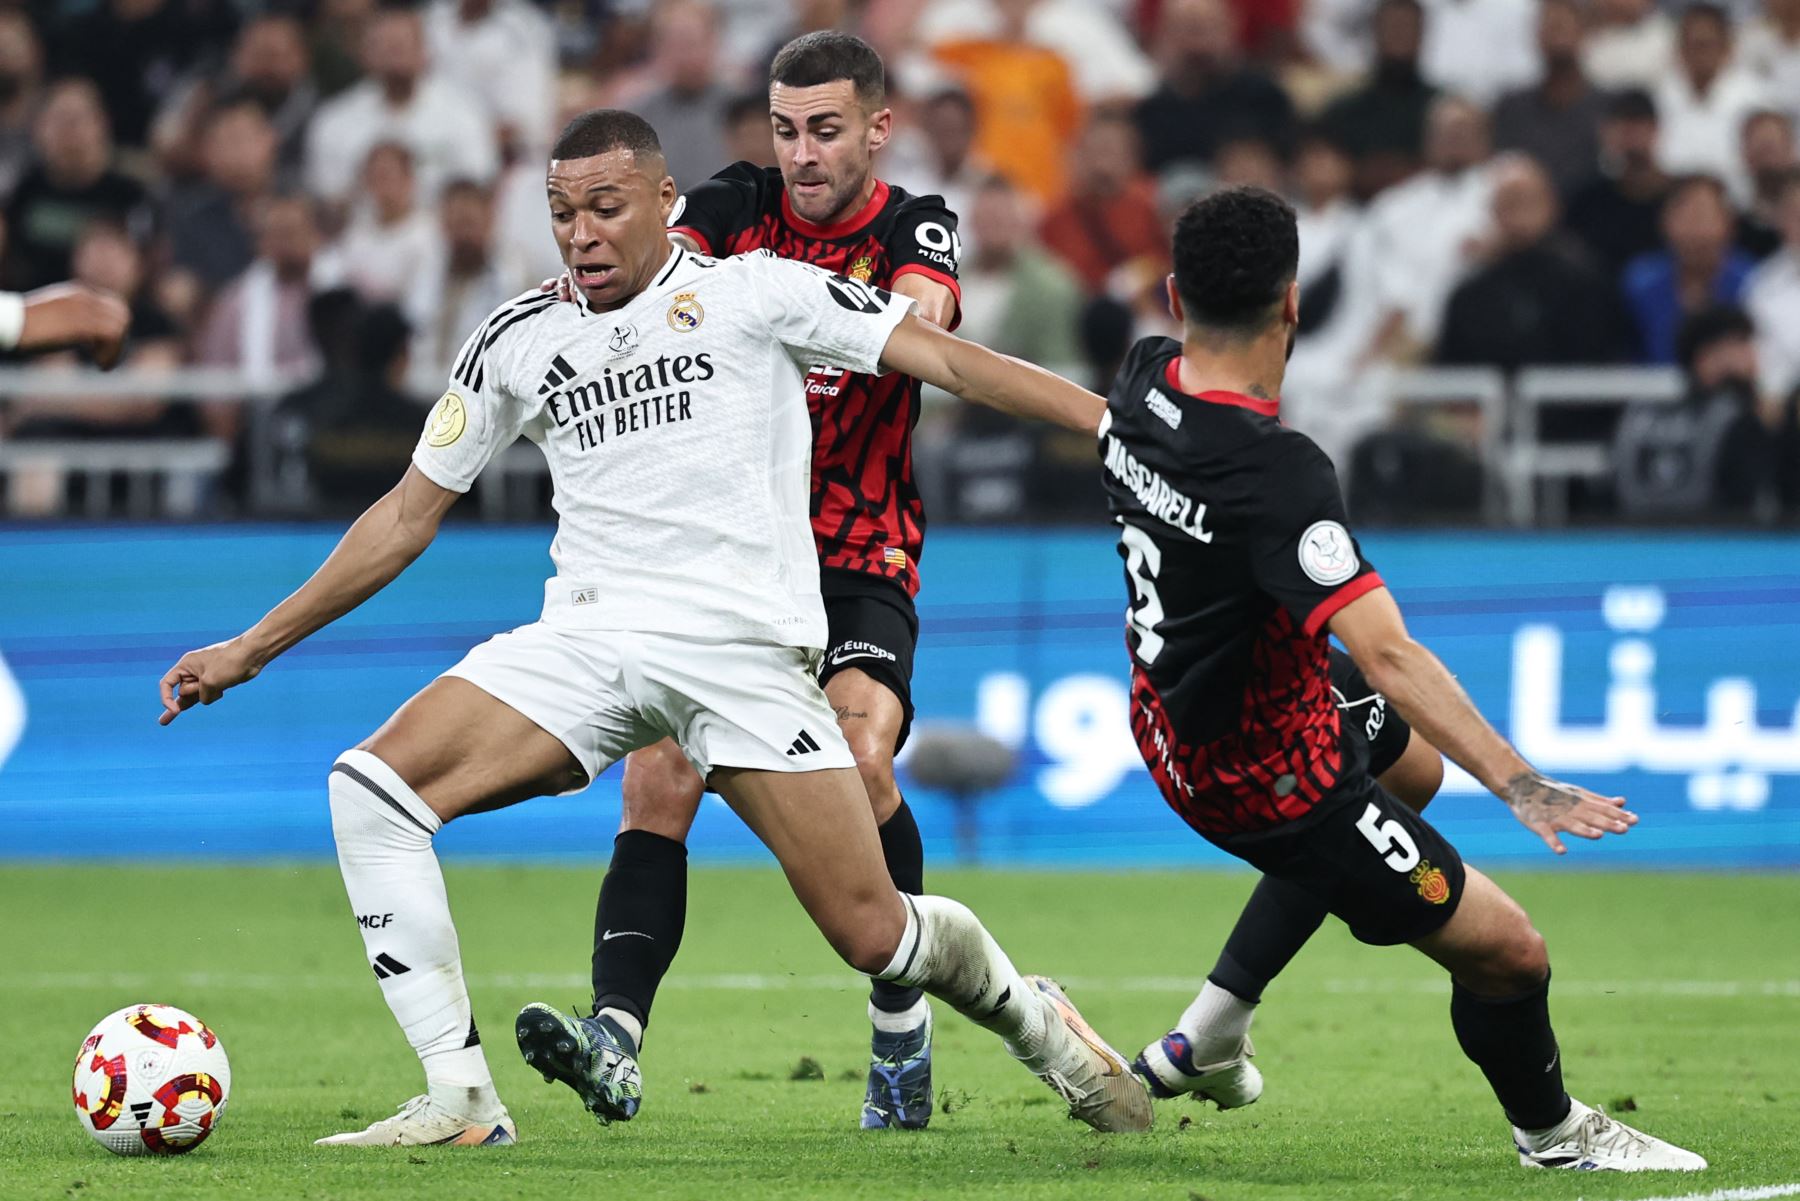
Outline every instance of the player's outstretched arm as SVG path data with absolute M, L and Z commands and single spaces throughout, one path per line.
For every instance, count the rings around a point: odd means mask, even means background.
M 1559 855 L 1566 852 L 1561 833 L 1595 840 L 1608 833 L 1622 834 L 1638 821 L 1621 797 L 1604 797 L 1541 775 L 1485 720 L 1453 676 L 1431 652 L 1408 635 L 1393 596 L 1384 588 L 1377 588 L 1346 605 L 1329 619 L 1328 628 L 1343 644 L 1370 684 L 1424 737 L 1509 805 L 1516 817 Z
M 892 284 L 891 289 L 895 294 L 908 297 L 915 302 L 915 313 L 931 324 L 943 330 L 950 330 L 957 312 L 956 296 L 948 286 L 923 274 L 915 272 L 902 276 Z
M 230 688 L 254 678 L 267 663 L 308 636 L 354 608 L 391 582 L 431 544 L 443 516 L 461 494 L 441 487 L 410 465 L 399 484 L 358 518 L 317 571 L 301 587 L 240 636 L 184 654 L 161 680 L 162 713 L 158 724 L 167 725 L 194 703 L 211 704 Z
M 77 283 L 56 283 L 25 294 L 0 293 L 0 344 L 25 351 L 41 351 L 75 347 L 89 347 L 100 367 L 111 368 L 118 360 L 130 322 L 130 310 L 123 300 L 109 293 Z
M 1107 403 L 1103 398 L 1051 372 L 952 335 L 914 314 L 908 314 L 889 336 L 880 359 L 885 368 L 918 378 L 963 398 L 1012 415 L 1045 420 L 1085 434 L 1096 434 Z

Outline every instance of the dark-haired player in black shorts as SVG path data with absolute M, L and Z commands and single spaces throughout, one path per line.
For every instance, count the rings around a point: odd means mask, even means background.
M 784 47 L 770 68 L 770 110 L 779 169 L 736 163 L 705 182 L 676 181 L 686 189 L 669 224 L 672 238 L 703 254 L 722 257 L 763 249 L 912 297 L 924 318 L 953 329 L 959 312 L 957 219 L 936 196 L 914 196 L 875 177 L 873 157 L 891 132 L 883 63 L 871 46 L 847 34 L 807 34 Z M 829 632 L 819 678 L 837 714 L 870 796 L 889 873 L 901 893 L 923 893 L 923 851 L 917 825 L 896 784 L 892 763 L 913 721 L 910 680 L 919 626 L 914 605 L 926 517 L 912 474 L 911 434 L 919 412 L 920 383 L 901 374 L 861 375 L 820 368 L 805 380 L 814 426 L 812 513 Z M 702 795 L 702 783 L 673 741 L 632 754 L 625 763 L 623 820 L 596 912 L 593 971 L 595 1013 L 638 1046 L 659 983 L 675 958 L 685 921 L 687 835 Z M 871 990 L 872 1053 L 861 1123 L 864 1128 L 922 1128 L 931 1116 L 931 1010 L 920 991 L 877 980 Z M 610 1117 L 632 1117 L 636 1100 Z
M 1372 774 L 1371 752 L 1392 753 L 1354 701 L 1371 684 L 1420 734 L 1504 800 L 1520 820 L 1560 853 L 1562 833 L 1597 839 L 1635 823 L 1619 798 L 1604 798 L 1540 775 L 1484 720 L 1440 662 L 1408 635 L 1395 602 L 1350 532 L 1332 464 L 1311 440 L 1280 423 L 1278 394 L 1299 313 L 1295 214 L 1279 197 L 1257 189 L 1227 189 L 1195 201 L 1176 224 L 1170 299 L 1185 339 L 1147 338 L 1129 352 L 1110 397 L 1099 445 L 1130 596 L 1127 639 L 1133 662 L 1132 727 L 1147 764 L 1169 805 L 1201 836 L 1260 869 L 1265 876 L 1205 987 L 1171 1033 L 1146 1048 L 1137 1067 L 1156 1094 L 1199 1093 L 1233 1105 L 1254 1100 L 1261 1081 L 1248 1062 L 1248 1030 L 1258 994 L 1328 911 L 1365 943 L 1413 945 L 1452 973 L 1452 1022 L 1464 1053 L 1482 1069 L 1512 1124 L 1522 1164 L 1596 1169 L 1701 1168 L 1705 1160 L 1629 1128 L 1567 1096 L 1548 1009 L 1549 964 L 1543 941 L 1520 908 Z M 1368 683 L 1333 665 L 1327 635 L 1336 636 Z

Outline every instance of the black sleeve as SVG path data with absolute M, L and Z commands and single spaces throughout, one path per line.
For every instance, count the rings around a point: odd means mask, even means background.
M 716 257 L 730 254 L 729 241 L 734 235 L 755 224 L 764 210 L 771 184 L 769 172 L 741 160 L 725 168 L 706 181 L 686 191 L 679 199 L 669 221 L 669 231 L 685 233 L 694 239 L 702 253 Z
M 894 229 L 888 249 L 894 278 L 915 271 L 927 274 L 959 293 L 957 282 L 961 251 L 957 218 L 938 196 L 924 196 L 908 200 L 896 213 Z
M 1282 439 L 1288 444 L 1272 457 L 1258 488 L 1258 499 L 1250 513 L 1249 548 L 1252 573 L 1259 587 L 1287 609 L 1309 634 L 1319 633 L 1333 614 L 1353 600 L 1383 585 L 1348 529 L 1345 508 L 1335 471 L 1327 455 L 1308 439 L 1296 434 Z

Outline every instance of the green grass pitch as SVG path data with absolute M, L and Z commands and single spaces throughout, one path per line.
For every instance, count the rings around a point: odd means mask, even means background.
M 645 1051 L 646 1105 L 636 1122 L 599 1129 L 564 1088 L 545 1085 L 517 1059 L 510 1018 L 523 1002 L 583 1003 L 596 869 L 451 865 L 448 880 L 489 1060 L 521 1132 L 520 1146 L 494 1150 L 318 1149 L 311 1139 L 383 1116 L 422 1087 L 417 1065 L 383 1005 L 332 867 L 135 867 L 101 864 L 0 868 L 0 1010 L 11 1018 L 0 1058 L 0 1197 L 108 1199 L 184 1197 L 682 1199 L 1162 1198 L 1167 1201 L 1356 1198 L 1650 1198 L 1800 1182 L 1800 877 L 1729 875 L 1501 874 L 1547 935 L 1557 969 L 1552 996 L 1571 1089 L 1586 1101 L 1632 1109 L 1630 1120 L 1707 1155 L 1715 1166 L 1702 1175 L 1605 1176 L 1520 1170 L 1495 1103 L 1453 1042 L 1442 976 L 1412 951 L 1362 948 L 1331 922 L 1268 996 L 1255 1031 L 1269 1088 L 1258 1106 L 1225 1114 L 1183 1102 L 1161 1103 L 1152 1135 L 1101 1137 L 1062 1117 L 1051 1095 L 1009 1060 L 992 1038 L 939 1006 L 939 1113 L 922 1136 L 855 1130 L 866 1042 L 862 982 L 837 965 L 772 870 L 696 871 L 686 944 L 660 999 Z M 1023 969 L 1059 975 L 1096 1025 L 1129 1054 L 1165 1028 L 1187 1002 L 1251 885 L 1246 874 L 943 872 L 929 883 L 974 905 Z M 118 1160 L 87 1139 L 70 1110 L 68 1071 L 82 1035 L 103 1013 L 142 1000 L 191 1008 L 221 1033 L 234 1067 L 231 1108 L 212 1141 L 184 1158 Z

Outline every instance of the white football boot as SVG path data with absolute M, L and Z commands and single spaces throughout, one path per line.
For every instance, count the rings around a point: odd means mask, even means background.
M 395 1116 L 375 1122 L 365 1130 L 342 1133 L 315 1140 L 315 1145 L 326 1146 L 498 1146 L 515 1144 L 517 1140 L 516 1126 L 503 1107 L 496 1121 L 476 1122 L 450 1112 L 428 1095 L 419 1095 L 405 1103 Z
M 1155 1118 L 1149 1095 L 1124 1058 L 1090 1027 L 1057 983 L 1043 976 L 1024 976 L 1023 983 L 1044 1003 L 1049 1021 L 1042 1047 L 1035 1056 L 1014 1055 L 1067 1102 L 1070 1115 L 1103 1132 L 1141 1132 L 1150 1130 Z
M 1259 1099 L 1263 1091 L 1263 1077 L 1249 1059 L 1256 1053 L 1247 1034 L 1233 1056 L 1207 1065 L 1195 1065 L 1190 1040 L 1179 1031 L 1172 1031 L 1143 1049 L 1133 1066 L 1154 1096 L 1166 1099 L 1186 1094 L 1201 1100 L 1211 1100 L 1221 1111 L 1250 1105 Z
M 1554 1129 L 1534 1134 L 1513 1128 L 1522 1167 L 1633 1172 L 1644 1171 L 1699 1171 L 1709 1166 L 1703 1157 L 1639 1131 L 1578 1101 L 1573 1101 L 1569 1116 Z

